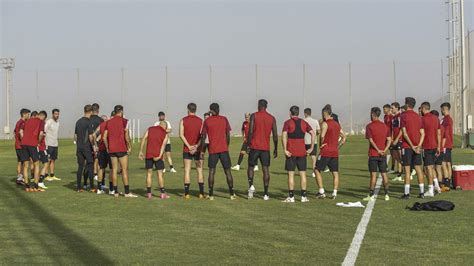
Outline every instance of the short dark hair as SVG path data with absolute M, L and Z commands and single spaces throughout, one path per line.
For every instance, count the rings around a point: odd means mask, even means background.
M 432 110 L 431 113 L 432 114 L 438 117 L 439 117 L 439 112 L 436 110 Z
M 407 109 L 407 105 L 404 105 L 400 107 L 402 110 L 406 111 Z
M 405 99 L 405 103 L 408 107 L 413 109 L 415 107 L 416 103 L 416 102 L 415 98 L 411 97 L 406 97 Z
M 421 107 L 426 109 L 430 110 L 431 106 L 430 108 L 430 103 L 428 102 L 423 102 L 421 105 Z
M 217 103 L 212 103 L 209 108 L 211 108 L 209 109 L 217 114 L 219 114 L 220 110 L 219 104 Z
M 441 104 L 440 107 L 440 108 L 447 107 L 449 111 L 451 108 L 451 106 L 449 102 L 445 102 Z
M 116 114 L 116 112 L 114 111 L 111 112 L 111 117 L 115 116 Z
M 20 110 L 20 115 L 22 116 L 31 112 L 29 109 L 23 108 Z
M 197 109 L 197 105 L 194 103 L 189 103 L 187 106 L 188 111 L 192 113 L 195 113 Z
M 388 104 L 384 104 L 386 105 L 383 105 L 384 110 L 386 108 L 390 109 L 392 107 Z
M 290 108 L 290 112 L 292 116 L 298 116 L 299 114 L 299 107 L 294 105 L 295 106 L 291 106 Z
M 330 104 L 327 104 L 323 107 L 322 112 L 322 113 L 326 112 L 329 114 L 327 115 L 332 115 L 332 109 Z
M 43 115 L 43 116 L 47 117 L 47 112 L 43 110 L 39 112 L 39 115 Z
M 371 114 L 377 116 L 375 117 L 380 117 L 381 113 L 381 109 L 378 107 L 372 107 L 371 110 Z
M 204 113 L 203 117 L 204 116 L 205 117 L 206 116 L 210 116 L 210 114 L 211 113 L 208 112 Z
M 309 117 L 312 113 L 312 112 L 311 108 L 305 108 L 304 110 L 304 114 L 309 115 Z
M 161 110 L 158 114 L 158 116 L 165 116 L 165 113 L 162 111 Z
M 57 111 L 59 114 L 60 110 L 56 108 L 55 108 L 52 110 L 52 114 L 56 113 Z
M 398 109 L 400 109 L 400 105 L 399 102 L 393 102 L 391 105 Z
M 37 116 L 38 114 L 38 112 L 36 111 L 32 111 L 31 114 L 31 116 Z
M 266 109 L 268 105 L 268 104 L 267 100 L 263 99 L 260 99 L 258 102 L 258 109 L 262 109 L 262 108 Z
M 124 109 L 122 105 L 116 105 L 114 108 L 115 115 L 116 114 L 120 112 L 123 112 L 123 108 Z
M 92 105 L 88 104 L 84 106 L 84 113 L 87 113 L 92 112 Z
M 92 111 L 94 112 L 98 112 L 100 108 L 99 104 L 95 103 L 93 103 L 92 106 Z

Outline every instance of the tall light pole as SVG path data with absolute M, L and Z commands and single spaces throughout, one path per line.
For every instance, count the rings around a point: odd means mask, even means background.
M 11 135 L 10 128 L 10 96 L 12 71 L 15 66 L 15 59 L 13 58 L 0 58 L 0 62 L 5 72 L 5 79 L 6 101 L 6 123 L 4 127 L 4 131 L 5 137 L 6 139 L 10 139 Z

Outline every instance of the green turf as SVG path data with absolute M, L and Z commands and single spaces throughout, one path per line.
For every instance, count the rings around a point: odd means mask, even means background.
M 137 144 L 130 163 L 131 189 L 142 197 L 136 199 L 114 198 L 109 196 L 74 192 L 75 172 L 75 150 L 71 140 L 61 140 L 57 174 L 63 180 L 47 183 L 50 188 L 46 193 L 25 193 L 15 185 L 15 157 L 12 142 L 0 141 L 0 218 L 0 264 L 22 263 L 59 264 L 254 264 L 340 264 L 343 260 L 364 210 L 335 207 L 335 201 L 315 199 L 316 186 L 313 178 L 309 178 L 310 203 L 304 204 L 299 202 L 290 205 L 279 202 L 287 196 L 286 182 L 281 149 L 279 159 L 272 161 L 271 201 L 265 202 L 259 197 L 250 201 L 245 198 L 247 184 L 245 170 L 234 172 L 235 187 L 240 198 L 236 201 L 229 201 L 223 172 L 219 169 L 216 176 L 217 199 L 212 202 L 196 199 L 184 201 L 180 198 L 182 190 L 181 142 L 173 138 L 174 164 L 179 173 L 165 175 L 167 189 L 172 198 L 166 201 L 145 199 L 143 162 L 137 159 Z M 474 264 L 472 229 L 474 214 L 474 191 L 459 191 L 442 194 L 437 198 L 452 200 L 458 205 L 452 213 L 414 213 L 403 209 L 417 200 L 402 201 L 398 199 L 402 190 L 401 184 L 393 184 L 391 202 L 377 201 L 357 262 L 359 264 Z M 357 201 L 366 195 L 368 180 L 366 166 L 366 141 L 361 137 L 349 137 L 347 145 L 343 147 L 340 162 L 341 181 L 338 201 Z M 474 153 L 470 150 L 454 150 L 454 162 L 474 164 Z M 231 148 L 235 163 L 242 139 L 233 138 Z M 261 172 L 257 172 L 255 183 L 260 197 L 262 189 Z M 327 190 L 332 191 L 331 177 L 324 174 Z M 197 185 L 193 180 L 191 191 L 196 196 Z M 158 194 L 154 179 L 154 193 Z M 296 192 L 299 200 L 299 184 Z

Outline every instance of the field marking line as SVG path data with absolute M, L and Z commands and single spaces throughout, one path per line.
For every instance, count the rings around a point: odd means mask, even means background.
M 364 212 L 362 217 L 358 225 L 353 239 L 342 264 L 344 266 L 350 266 L 355 265 L 358 255 L 361 246 L 363 241 L 368 224 L 370 220 L 373 209 L 375 205 L 376 200 L 372 201 L 369 201 Z M 378 195 L 382 181 L 382 177 L 378 177 L 374 193 L 375 197 Z

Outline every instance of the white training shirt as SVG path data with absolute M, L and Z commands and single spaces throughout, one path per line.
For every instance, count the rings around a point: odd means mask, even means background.
M 320 129 L 319 121 L 309 116 L 305 118 L 304 117 L 304 122 L 305 121 L 309 124 L 316 134 Z M 308 133 L 306 133 L 305 136 L 305 145 L 311 145 L 311 135 Z M 316 140 L 315 143 L 317 143 Z
M 171 124 L 169 121 L 165 120 L 165 121 L 167 124 L 167 130 L 171 130 L 172 129 Z M 167 144 L 171 144 L 170 138 L 171 140 L 171 135 L 172 134 L 168 133 L 168 137 Z M 154 126 L 158 126 L 160 123 L 160 121 L 156 121 L 158 122 L 155 122 Z
M 55 121 L 55 120 L 51 118 L 47 120 L 45 124 L 45 136 L 46 134 L 45 140 L 46 146 L 58 147 L 58 139 L 59 125 L 59 121 Z

